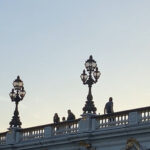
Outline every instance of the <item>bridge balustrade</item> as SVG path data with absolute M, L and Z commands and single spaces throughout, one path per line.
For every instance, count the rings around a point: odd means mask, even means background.
M 7 132 L 2 132 L 4 133 L 0 133 L 0 144 L 3 145 L 1 144 L 6 144 L 6 136 Z
M 22 129 L 20 130 L 22 135 L 22 141 L 32 140 L 34 139 L 47 137 L 67 134 L 73 134 L 78 132 L 79 126 L 79 120 L 81 119 L 75 119 L 77 120 L 69 121 L 61 122 L 57 124 L 50 124 L 39 126 L 28 128 Z M 48 134 L 44 132 L 48 132 L 50 134 Z
M 68 135 L 72 134 L 76 134 L 84 132 L 98 131 L 110 128 L 118 128 L 131 126 L 135 125 L 138 126 L 150 123 L 150 107 L 143 107 L 145 108 L 141 108 L 129 110 L 118 112 L 112 114 L 98 115 L 88 115 L 91 117 L 85 117 L 86 114 L 81 118 L 71 121 L 67 121 L 61 122 L 57 124 L 50 124 L 33 127 L 29 128 L 19 129 L 10 129 L 10 131 L 6 132 L 0 133 L 0 145 L 8 144 L 13 144 L 14 142 L 25 142 L 30 140 L 34 140 L 38 139 L 51 137 Z M 12 138 L 12 142 L 8 142 L 11 140 Z M 15 136 L 15 140 L 14 139 Z
M 95 117 L 96 121 L 96 129 L 99 129 L 111 127 L 111 128 L 114 127 L 119 127 L 128 126 L 133 124 L 137 124 L 137 125 L 150 123 L 150 107 L 145 107 L 141 108 L 135 109 L 123 111 L 110 114 L 100 115 L 91 117 L 94 119 Z

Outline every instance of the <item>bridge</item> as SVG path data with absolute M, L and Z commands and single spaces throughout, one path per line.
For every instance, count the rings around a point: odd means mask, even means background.
M 23 83 L 19 76 L 17 78 L 13 83 L 14 88 L 10 93 L 10 97 L 12 101 L 16 104 L 14 115 L 10 123 L 10 127 L 8 131 L 0 133 L 0 150 L 150 150 L 150 107 L 139 108 L 135 109 L 118 112 L 111 112 L 110 114 L 98 115 L 96 113 L 97 108 L 95 107 L 94 103 L 91 89 L 93 84 L 97 82 L 101 74 L 98 69 L 95 59 L 94 61 L 91 55 L 90 58 L 85 62 L 85 66 L 88 73 L 87 75 L 85 69 L 80 77 L 84 85 L 88 85 L 89 91 L 87 96 L 87 100 L 83 109 L 83 113 L 80 118 L 77 119 L 64 121 L 56 123 L 49 124 L 27 128 L 21 128 L 22 124 L 20 120 L 18 108 L 18 104 L 24 97 L 26 93 L 24 89 Z
M 12 128 L 8 131 L 0 134 L 0 150 L 58 150 L 56 149 L 63 150 L 87 150 L 85 149 L 92 150 L 128 150 L 132 149 L 143 150 L 150 150 L 150 107 L 146 107 L 118 112 L 111 114 L 102 115 L 90 114 L 83 114 L 82 117 L 73 121 L 67 121 L 61 122 L 57 124 L 49 124 L 27 128 Z

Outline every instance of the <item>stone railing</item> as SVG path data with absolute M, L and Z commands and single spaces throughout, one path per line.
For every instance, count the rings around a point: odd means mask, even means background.
M 6 142 L 6 136 L 7 132 L 2 132 L 4 133 L 0 133 L 0 144 L 5 144 Z
M 36 126 L 38 127 L 33 127 L 29 128 L 21 129 L 22 141 L 31 140 L 29 139 L 43 138 L 44 136 L 44 127 L 46 126 Z
M 118 112 L 111 114 L 104 115 L 84 114 L 83 113 L 82 118 L 71 121 L 59 122 L 61 123 L 55 124 L 50 124 L 39 126 L 28 128 L 21 129 L 15 128 L 11 128 L 9 132 L 0 133 L 0 145 L 7 144 L 13 144 L 33 140 L 45 138 L 49 138 L 53 137 L 60 136 L 82 133 L 86 132 L 90 132 L 104 130 L 110 128 L 116 129 L 118 128 L 134 126 L 141 126 L 145 124 L 150 124 L 150 107 L 143 107 L 145 108 L 141 108 L 129 110 Z
M 137 125 L 150 123 L 150 107 L 145 107 L 141 108 L 135 109 L 123 111 L 110 114 L 95 116 L 91 117 L 96 120 L 95 127 L 96 125 L 95 129 L 99 129 L 103 128 L 125 126 L 132 125 L 136 125 L 137 123 Z
M 139 121 L 140 124 L 150 123 L 150 107 L 146 107 L 144 108 L 138 109 L 138 113 L 140 114 Z
M 21 129 L 21 131 L 20 131 L 22 135 L 22 141 L 25 141 L 33 139 L 48 137 L 53 136 L 68 134 L 73 134 L 78 132 L 79 128 L 79 123 L 80 119 L 77 119 L 77 120 L 61 122 L 57 124 L 50 124 L 39 126 L 29 128 Z
M 79 123 L 80 119 L 76 119 L 78 120 L 71 121 L 67 121 L 56 124 L 53 124 L 52 127 L 52 135 L 54 136 L 59 135 L 70 134 L 77 133 L 79 130 Z
M 128 124 L 128 112 L 122 113 L 122 112 L 120 113 L 116 113 L 108 115 L 103 115 L 99 117 L 96 117 L 96 121 L 98 122 L 97 126 L 98 124 L 100 125 L 96 127 L 99 128 L 103 128 L 115 126 L 122 126 Z

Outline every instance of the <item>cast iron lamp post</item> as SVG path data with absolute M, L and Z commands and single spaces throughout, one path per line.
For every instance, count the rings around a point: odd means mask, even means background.
M 91 113 L 95 114 L 97 109 L 96 108 L 94 105 L 93 98 L 91 90 L 93 84 L 97 82 L 101 74 L 98 70 L 98 68 L 95 60 L 93 60 L 92 54 L 86 62 L 85 61 L 85 66 L 87 71 L 89 75 L 87 75 L 85 70 L 83 70 L 83 72 L 80 77 L 81 77 L 81 79 L 83 82 L 83 84 L 87 84 L 89 88 L 89 91 L 87 96 L 87 100 L 85 106 L 83 108 L 83 112 L 86 113 Z
M 10 127 L 18 127 L 20 128 L 22 124 L 19 117 L 18 105 L 21 100 L 23 100 L 24 97 L 26 93 L 23 86 L 23 82 L 20 78 L 19 75 L 16 80 L 14 80 L 13 84 L 14 88 L 12 90 L 9 95 L 13 103 L 14 101 L 16 105 L 14 113 L 14 117 L 13 115 L 11 122 L 9 123 L 10 125 Z

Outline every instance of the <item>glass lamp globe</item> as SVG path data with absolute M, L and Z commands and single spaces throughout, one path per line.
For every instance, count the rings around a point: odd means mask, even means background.
M 13 101 L 16 97 L 16 92 L 15 94 L 14 90 L 13 88 L 9 95 L 12 100 Z
M 22 87 L 22 90 L 20 90 L 19 94 L 22 99 L 25 95 L 26 93 L 26 91 L 24 89 L 24 87 Z
M 13 83 L 13 87 L 14 85 L 15 90 L 21 90 L 21 89 L 23 86 L 23 82 L 18 75 L 17 78 Z
M 83 70 L 83 72 L 80 77 L 82 78 L 80 79 L 84 82 L 82 83 L 85 83 L 88 77 L 88 76 L 85 72 L 85 70 Z
M 85 66 L 88 72 L 89 71 L 94 71 L 94 70 L 97 65 L 95 60 L 93 60 L 92 54 L 86 62 L 85 61 Z
M 100 75 L 101 75 L 100 70 L 99 72 L 97 67 L 96 66 L 96 71 L 93 72 L 93 75 L 96 80 L 99 79 Z

